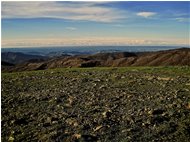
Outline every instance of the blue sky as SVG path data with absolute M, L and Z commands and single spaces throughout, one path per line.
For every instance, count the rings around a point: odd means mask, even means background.
M 80 45 L 177 45 L 188 46 L 190 38 L 189 36 L 190 28 L 190 2 L 179 2 L 175 1 L 165 2 L 167 1 L 159 2 L 144 2 L 146 1 L 136 2 L 131 1 L 117 2 L 59 2 L 52 1 L 48 2 L 2 2 L 2 46 L 5 47 L 38 46 L 50 46 L 54 45 L 57 46 Z

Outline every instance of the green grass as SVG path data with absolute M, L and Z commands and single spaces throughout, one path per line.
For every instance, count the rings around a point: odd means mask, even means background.
M 188 66 L 168 66 L 166 67 L 163 66 L 159 67 L 103 67 L 79 68 L 64 68 L 50 69 L 46 70 L 32 71 L 16 72 L 12 73 L 2 73 L 2 77 L 9 76 L 22 76 L 26 75 L 30 76 L 35 74 L 36 75 L 49 75 L 49 73 L 53 73 L 66 72 L 78 72 L 95 71 L 111 71 L 123 73 L 126 72 L 140 72 L 138 71 L 145 73 L 156 73 L 166 75 L 185 75 L 189 76 L 190 74 L 190 67 Z
M 61 68 L 45 70 L 33 71 L 18 72 L 10 73 L 2 73 L 2 78 L 6 79 L 7 80 L 12 80 L 13 78 L 13 81 L 18 79 L 15 83 L 16 86 L 23 86 L 26 84 L 23 82 L 19 82 L 19 77 L 20 78 L 30 78 L 34 76 L 39 77 L 44 77 L 40 80 L 35 80 L 35 79 L 30 82 L 30 84 L 35 86 L 38 87 L 38 84 L 44 85 L 44 87 L 48 86 L 52 84 L 58 86 L 60 86 L 62 82 L 58 79 L 49 79 L 50 77 L 59 76 L 63 76 L 67 78 L 85 78 L 87 79 L 96 78 L 96 73 L 101 73 L 109 72 L 110 76 L 106 76 L 102 78 L 108 78 L 114 84 L 121 87 L 124 85 L 126 81 L 129 81 L 129 78 L 127 78 L 119 80 L 115 77 L 115 74 L 120 73 L 118 74 L 132 73 L 136 73 L 152 75 L 157 75 L 161 77 L 167 77 L 186 76 L 190 76 L 190 67 L 185 66 L 183 67 L 103 67 L 83 68 Z M 91 73 L 89 74 L 84 74 L 86 73 Z

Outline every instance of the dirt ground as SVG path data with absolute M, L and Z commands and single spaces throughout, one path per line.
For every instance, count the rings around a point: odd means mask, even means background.
M 61 69 L 37 71 L 17 73 L 2 73 L 1 80 L 1 133 L 3 142 L 9 141 L 24 142 L 38 141 L 45 142 L 70 142 L 74 141 L 83 142 L 141 142 L 183 142 L 189 142 L 190 138 L 190 67 L 185 67 L 155 68 L 151 67 L 147 68 L 138 67 L 136 68 L 109 68 Z

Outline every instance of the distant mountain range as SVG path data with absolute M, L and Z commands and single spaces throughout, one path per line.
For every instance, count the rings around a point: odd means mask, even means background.
M 23 63 L 29 60 L 34 59 L 47 59 L 47 57 L 45 56 L 35 55 L 29 54 L 25 54 L 21 52 L 3 52 L 2 51 L 1 56 L 2 61 L 11 63 L 12 64 L 18 64 Z
M 139 66 L 177 66 L 190 65 L 190 48 L 178 48 L 180 49 L 175 49 L 162 51 L 150 52 L 140 52 L 136 53 L 130 52 L 120 52 L 104 53 L 100 53 L 89 55 L 74 55 L 76 56 L 65 55 L 55 56 L 50 58 L 48 57 L 36 55 L 29 55 L 21 53 L 12 53 L 10 52 L 6 53 L 2 53 L 2 71 L 5 72 L 23 71 L 40 70 L 48 69 L 52 68 L 73 67 L 116 67 Z

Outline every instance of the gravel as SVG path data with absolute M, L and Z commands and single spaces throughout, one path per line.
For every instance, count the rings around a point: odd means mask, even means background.
M 158 72 L 154 69 L 142 70 L 144 69 L 108 68 L 104 69 L 94 68 L 87 69 L 60 69 L 30 72 L 16 73 L 7 73 L 2 74 L 1 91 L 2 115 L 1 119 L 2 135 L 2 141 L 22 141 L 27 142 L 31 141 L 68 142 L 77 141 L 82 142 L 91 141 L 104 142 L 117 141 L 126 142 L 137 141 L 150 142 L 159 141 L 184 142 L 189 141 L 190 137 L 190 75 L 184 74 L 183 67 L 180 73 L 173 74 L 173 67 L 171 72 L 165 72 L 165 67 Z

